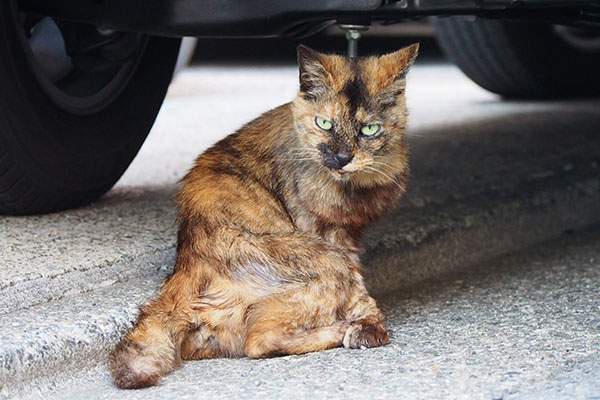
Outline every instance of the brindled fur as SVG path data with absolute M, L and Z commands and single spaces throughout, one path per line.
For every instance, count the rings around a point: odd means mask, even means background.
M 384 317 L 365 289 L 358 259 L 358 241 L 364 228 L 395 205 L 404 191 L 408 180 L 408 153 L 404 138 L 407 116 L 404 91 L 406 72 L 419 50 L 416 44 L 387 55 L 354 59 L 320 53 L 303 46 L 298 47 L 300 74 L 300 92 L 292 102 L 269 111 L 204 152 L 183 180 L 183 187 L 178 195 L 179 223 L 176 264 L 173 274 L 165 280 L 157 297 L 148 304 L 141 307 L 138 321 L 110 355 L 110 368 L 116 385 L 122 388 L 138 388 L 152 385 L 186 360 L 220 357 L 241 357 L 260 358 L 283 354 L 298 354 L 336 347 L 365 348 L 384 345 L 390 341 L 384 327 Z M 380 124 L 380 132 L 372 137 L 361 135 L 360 128 L 367 124 Z M 316 117 L 331 121 L 333 127 L 326 131 L 315 124 Z M 347 165 L 338 164 L 334 156 L 339 153 L 352 157 Z

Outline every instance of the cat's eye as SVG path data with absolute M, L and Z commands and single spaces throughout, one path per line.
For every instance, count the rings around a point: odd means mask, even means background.
M 324 130 L 329 130 L 332 128 L 333 124 L 332 122 L 323 118 L 317 117 L 316 116 L 315 121 L 316 125 L 320 128 Z
M 360 130 L 363 135 L 368 136 L 372 136 L 379 132 L 381 128 L 382 127 L 378 124 L 371 124 L 367 125 L 364 125 Z

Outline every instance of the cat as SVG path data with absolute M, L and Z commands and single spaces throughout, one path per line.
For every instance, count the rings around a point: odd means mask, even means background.
M 165 280 L 157 297 L 148 304 L 141 307 L 138 321 L 109 356 L 109 364 L 115 385 L 122 388 L 140 388 L 156 384 L 160 378 L 187 360 L 221 357 L 261 358 L 287 354 L 299 354 L 337 347 L 366 348 L 384 345 L 389 342 L 382 313 L 364 285 L 358 258 L 358 243 L 363 229 L 396 205 L 408 182 L 408 152 L 404 137 L 407 120 L 405 97 L 406 72 L 418 53 L 418 43 L 389 54 L 359 58 L 321 53 L 302 45 L 297 48 L 301 89 L 293 101 L 269 111 L 205 151 L 183 179 L 183 185 L 177 197 L 179 210 L 176 264 L 172 275 Z

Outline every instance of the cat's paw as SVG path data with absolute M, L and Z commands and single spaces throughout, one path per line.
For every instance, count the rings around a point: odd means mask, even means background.
M 353 324 L 346 330 L 343 341 L 343 345 L 345 348 L 360 349 L 383 346 L 389 343 L 389 337 L 386 330 L 381 324 L 360 323 Z
M 135 345 L 130 343 L 121 342 L 110 355 L 109 360 L 109 366 L 116 386 L 123 389 L 137 389 L 155 385 L 161 377 L 161 369 L 159 363 L 151 357 L 143 356 Z

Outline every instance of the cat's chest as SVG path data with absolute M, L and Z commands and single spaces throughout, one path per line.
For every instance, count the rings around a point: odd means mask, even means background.
M 359 230 L 390 209 L 394 207 L 401 193 L 385 188 L 359 189 L 333 184 L 322 184 L 307 186 L 296 186 L 294 191 L 295 203 L 293 208 L 298 227 L 303 230 L 321 233 L 330 227 L 345 227 L 350 230 Z

